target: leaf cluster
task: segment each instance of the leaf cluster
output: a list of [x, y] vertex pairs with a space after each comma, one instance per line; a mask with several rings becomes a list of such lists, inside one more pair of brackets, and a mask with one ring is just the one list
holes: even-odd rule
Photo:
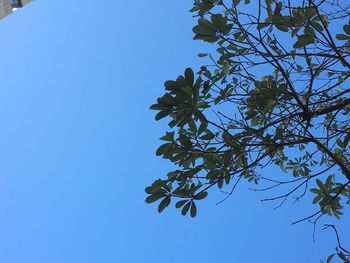
[[[193, 28], [194, 39], [204, 41], [215, 48], [215, 52], [202, 52], [197, 55], [206, 61], [196, 72], [188, 67], [177, 79], [164, 82], [165, 92], [150, 109], [157, 111], [156, 120], [168, 119], [169, 130], [161, 139], [162, 143], [156, 153], [174, 164], [176, 169], [146, 188], [148, 196], [145, 202], [152, 203], [160, 200], [158, 211], [162, 212], [175, 199], [175, 207], [181, 210], [181, 215], [197, 216], [197, 202], [206, 198], [213, 189], [219, 189], [224, 195], [222, 200], [227, 200], [243, 180], [253, 183], [255, 192], [280, 191], [264, 201], [280, 201], [278, 207], [291, 197], [297, 201], [308, 195], [317, 208], [316, 212], [298, 222], [313, 219], [317, 220], [325, 215], [341, 218], [345, 206], [350, 205], [350, 145], [350, 91], [349, 87], [350, 67], [350, 25], [348, 21], [349, 8], [338, 2], [318, 1], [295, 1], [261, 0], [254, 9], [249, 1], [195, 0], [191, 11], [199, 19]], [[266, 175], [266, 167], [272, 166], [280, 168], [282, 174]]]

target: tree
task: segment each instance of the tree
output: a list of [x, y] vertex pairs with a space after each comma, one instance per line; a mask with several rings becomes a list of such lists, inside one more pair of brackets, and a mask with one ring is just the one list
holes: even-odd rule
[[[349, 86], [350, 68], [350, 7], [346, 0], [297, 0], [293, 1], [263, 0], [253, 1], [195, 0], [191, 10], [199, 20], [193, 29], [195, 39], [206, 41], [214, 47], [209, 54], [197, 54], [206, 60], [206, 65], [201, 67], [196, 74], [189, 68], [175, 80], [165, 82], [166, 93], [150, 108], [157, 111], [156, 120], [168, 117], [170, 130], [160, 139], [164, 142], [155, 153], [169, 160], [179, 168], [168, 173], [167, 177], [156, 181], [145, 189], [148, 195], [146, 202], [150, 203], [160, 200], [158, 209], [161, 213], [174, 199], [176, 208], [181, 209], [182, 215], [196, 216], [197, 211], [196, 202], [207, 197], [208, 191], [217, 188], [229, 187], [227, 199], [243, 179], [253, 184], [265, 186], [259, 190], [264, 191], [288, 185], [289, 191], [279, 196], [273, 196], [264, 201], [278, 201], [279, 206], [295, 194], [298, 200], [307, 195], [312, 195], [313, 203], [318, 206], [317, 211], [294, 223], [310, 220], [315, 223], [325, 215], [341, 218], [344, 206], [350, 204], [350, 117], [350, 90]], [[290, 176], [289, 181], [264, 176], [264, 167], [274, 165]], [[341, 244], [335, 226], [328, 226], [336, 231], [338, 243], [337, 252], [326, 260], [330, 262], [335, 255], [345, 262], [349, 262], [350, 254]]]

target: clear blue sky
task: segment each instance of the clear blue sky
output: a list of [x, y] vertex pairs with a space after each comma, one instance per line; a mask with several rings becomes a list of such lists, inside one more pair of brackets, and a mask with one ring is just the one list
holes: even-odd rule
[[[312, 243], [312, 226], [307, 223], [291, 226], [290, 222], [310, 214], [310, 204], [287, 205], [276, 211], [272, 211], [274, 204], [263, 204], [259, 201], [263, 196], [241, 188], [231, 199], [217, 206], [220, 196], [213, 195], [200, 205], [197, 218], [182, 217], [173, 207], [158, 215], [155, 205], [144, 204], [144, 188], [155, 179], [163, 176], [170, 168], [169, 163], [155, 156], [155, 151], [166, 128], [165, 123], [155, 123], [153, 113], [147, 109], [163, 91], [163, 82], [182, 73], [187, 66], [197, 67], [201, 64], [195, 53], [206, 51], [206, 46], [192, 40], [191, 28], [195, 22], [189, 13], [192, 1], [143, 1], [75, 1], [69, 0], [51, 1], [38, 0], [0, 22], [1, 48], [0, 123], [0, 263], [122, 263], [235, 262], [241, 263], [270, 262], [317, 262], [332, 252], [336, 244], [333, 232], [317, 230], [316, 243]], [[347, 215], [339, 226], [344, 244], [350, 244]]]

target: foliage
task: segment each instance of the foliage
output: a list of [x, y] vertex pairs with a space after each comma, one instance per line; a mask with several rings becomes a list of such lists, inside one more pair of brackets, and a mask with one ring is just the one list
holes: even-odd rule
[[[347, 1], [333, 0], [284, 1], [272, 0], [246, 1], [234, 0], [195, 0], [192, 11], [199, 20], [193, 29], [195, 39], [207, 42], [214, 48], [213, 52], [197, 54], [207, 61], [196, 74], [189, 68], [175, 80], [165, 82], [166, 93], [150, 108], [157, 111], [156, 120], [168, 117], [170, 130], [160, 139], [164, 142], [157, 150], [157, 155], [169, 160], [177, 166], [176, 170], [168, 173], [167, 177], [156, 181], [145, 189], [148, 195], [146, 202], [151, 203], [161, 199], [158, 209], [160, 213], [176, 199], [175, 207], [181, 210], [182, 215], [190, 214], [193, 218], [197, 213], [197, 202], [207, 197], [208, 191], [217, 188], [229, 187], [228, 198], [243, 179], [257, 185], [269, 184], [259, 191], [267, 191], [282, 186], [290, 186], [288, 192], [264, 201], [280, 201], [279, 205], [294, 195], [298, 200], [308, 194], [313, 195], [313, 203], [318, 206], [317, 212], [296, 222], [307, 220], [317, 220], [324, 215], [341, 218], [344, 206], [350, 204], [350, 118], [350, 91], [349, 87], [350, 67], [350, 29], [349, 18], [350, 10]], [[277, 174], [274, 178], [263, 176], [264, 168], [273, 164], [291, 177], [289, 181], [281, 180]], [[346, 263], [350, 256], [340, 249], [336, 254]]]

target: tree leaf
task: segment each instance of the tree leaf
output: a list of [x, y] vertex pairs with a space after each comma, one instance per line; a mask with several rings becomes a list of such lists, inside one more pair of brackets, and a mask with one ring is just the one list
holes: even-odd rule
[[344, 32], [349, 35], [350, 35], [350, 25], [344, 25], [343, 28]]
[[184, 207], [182, 209], [181, 213], [184, 217], [186, 215], [191, 205], [191, 201], [188, 201]]
[[164, 110], [160, 111], [155, 117], [156, 122], [157, 121], [162, 119], [169, 115], [172, 111], [173, 110]]
[[336, 37], [336, 39], [341, 40], [349, 40], [350, 38], [349, 36], [342, 34], [337, 34]]
[[171, 201], [171, 197], [169, 196], [168, 196], [164, 198], [160, 203], [158, 207], [158, 212], [160, 213], [167, 207], [168, 207]]
[[323, 31], [323, 27], [320, 23], [313, 21], [312, 20], [311, 24], [317, 31], [322, 32]]
[[157, 149], [156, 154], [158, 156], [160, 156], [164, 154], [172, 147], [172, 143], [167, 143], [162, 145]]
[[190, 214], [192, 218], [196, 216], [197, 214], [197, 208], [195, 202], [191, 202], [191, 207]]
[[186, 68], [185, 73], [185, 78], [189, 85], [193, 86], [194, 82], [194, 73], [192, 69], [190, 68]]
[[161, 198], [164, 197], [164, 193], [155, 193], [157, 194], [153, 194], [147, 197], [145, 201], [147, 203], [151, 203], [155, 202]]
[[302, 35], [298, 37], [298, 41], [292, 46], [295, 48], [302, 48], [314, 42], [314, 38], [308, 35]]
[[180, 208], [189, 201], [187, 200], [181, 200], [177, 202], [175, 206], [176, 208]]
[[201, 192], [194, 196], [195, 201], [196, 200], [200, 200], [203, 199], [207, 197], [208, 193], [204, 191], [205, 192]]
[[205, 57], [209, 55], [205, 53], [198, 53], [198, 57]]
[[331, 263], [332, 260], [335, 255], [336, 254], [334, 254], [330, 255], [327, 259], [327, 263]]
[[234, 6], [240, 5], [238, 4], [242, 1], [240, 0], [233, 0]]

